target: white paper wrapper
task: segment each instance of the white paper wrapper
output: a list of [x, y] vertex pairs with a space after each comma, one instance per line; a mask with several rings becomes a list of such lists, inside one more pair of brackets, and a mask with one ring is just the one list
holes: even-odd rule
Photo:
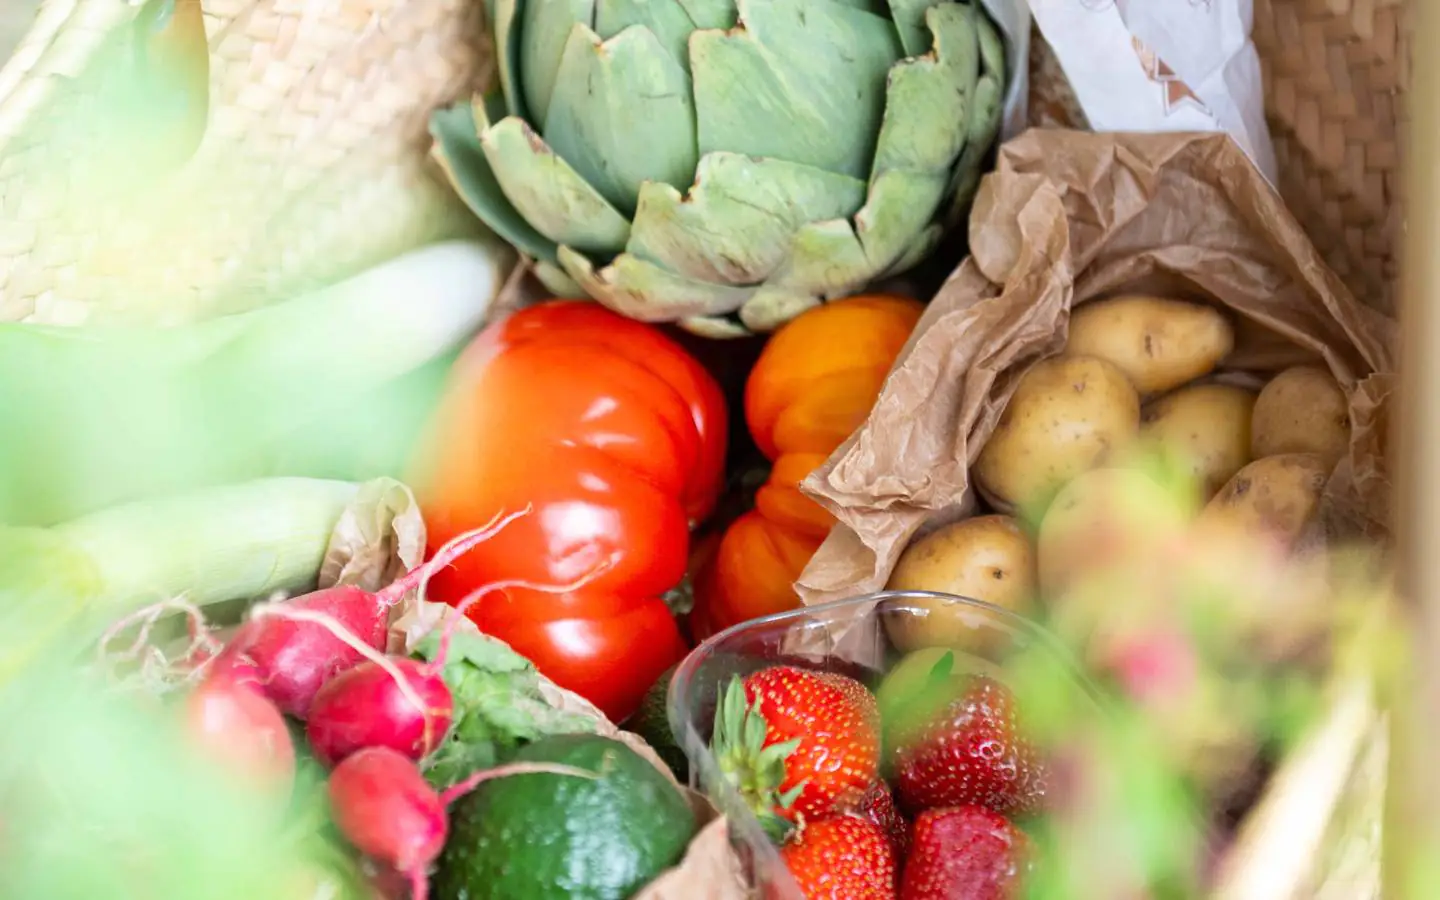
[[1098, 131], [1223, 131], [1230, 134], [1273, 185], [1277, 163], [1265, 118], [1259, 57], [1251, 39], [1253, 0], [1030, 0], [1035, 22], [1057, 58], [1092, 128]]

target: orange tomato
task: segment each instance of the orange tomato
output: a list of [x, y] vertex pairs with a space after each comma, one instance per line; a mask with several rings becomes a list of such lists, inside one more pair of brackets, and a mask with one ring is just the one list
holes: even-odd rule
[[835, 523], [831, 514], [799, 491], [800, 482], [823, 463], [866, 419], [894, 362], [919, 319], [924, 306], [908, 298], [868, 294], [829, 303], [806, 312], [778, 330], [768, 342], [746, 383], [746, 420], [754, 441], [773, 465], [769, 477], [757, 493], [754, 507], [729, 526], [715, 551], [694, 575], [696, 604], [690, 623], [697, 640], [745, 620], [794, 608], [800, 603], [792, 585]]

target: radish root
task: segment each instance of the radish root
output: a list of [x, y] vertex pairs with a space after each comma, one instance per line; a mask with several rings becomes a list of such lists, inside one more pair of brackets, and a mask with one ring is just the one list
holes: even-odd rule
[[498, 513], [482, 526], [457, 536], [441, 546], [431, 558], [377, 593], [377, 597], [384, 606], [392, 607], [401, 601], [406, 593], [413, 589], [423, 598], [429, 581], [433, 574], [450, 566], [471, 549], [492, 538], [513, 522], [533, 512], [533, 505], [527, 504], [522, 509], [511, 513]]
[[444, 625], [434, 660], [430, 664], [432, 671], [438, 670], [444, 667], [455, 632], [469, 610], [489, 594], [515, 588], [528, 589], [547, 594], [562, 594], [581, 589], [600, 577], [614, 565], [614, 558], [606, 560], [586, 575], [567, 583], [559, 585], [546, 585], [519, 579], [497, 581], [479, 587], [454, 606]]
[[513, 763], [478, 772], [444, 790], [440, 796], [443, 805], [448, 806], [486, 781], [504, 777], [525, 774], [552, 774], [594, 780], [601, 776], [594, 772], [560, 764], [534, 763]]
[[[197, 656], [202, 664], [224, 647], [211, 632], [200, 608], [182, 598], [173, 598], [147, 606], [114, 622], [100, 637], [96, 650], [101, 666], [112, 675], [121, 664], [140, 660], [139, 673], [142, 679], [159, 684], [172, 682], [183, 673], [188, 680], [198, 677]], [[172, 660], [150, 642], [153, 629], [166, 616], [177, 613], [185, 615], [190, 643], [178, 659]], [[139, 629], [129, 647], [123, 650], [114, 650], [113, 646], [120, 636], [132, 628]]]

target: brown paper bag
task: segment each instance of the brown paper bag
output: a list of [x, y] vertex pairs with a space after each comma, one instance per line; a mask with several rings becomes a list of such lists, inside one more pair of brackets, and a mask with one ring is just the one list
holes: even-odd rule
[[1237, 325], [1237, 347], [1221, 369], [1263, 375], [1303, 361], [1326, 365], [1350, 397], [1351, 451], [1336, 467], [1326, 489], [1321, 519], [1329, 535], [1387, 536], [1389, 479], [1385, 466], [1386, 407], [1395, 368], [1395, 323], [1356, 301], [1317, 255], [1297, 221], [1236, 146], [1225, 135], [1109, 135], [1057, 130], [1031, 130], [1001, 149], [997, 170], [984, 180], [970, 222], [971, 254], [942, 286], [897, 362], [867, 422], [803, 483], [802, 489], [836, 515], [838, 523], [799, 579], [797, 589], [807, 605], [882, 589], [901, 551], [917, 532], [969, 515], [978, 507], [968, 474], [1021, 375], [1032, 365], [1063, 350], [1072, 306], [1123, 291], [1140, 290], [1214, 303], [1229, 310]]

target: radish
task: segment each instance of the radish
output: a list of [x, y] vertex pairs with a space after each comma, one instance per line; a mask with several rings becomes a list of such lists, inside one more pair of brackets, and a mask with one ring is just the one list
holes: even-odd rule
[[332, 766], [362, 748], [387, 747], [417, 762], [432, 752], [444, 738], [452, 723], [454, 711], [452, 694], [437, 668], [408, 658], [396, 657], [382, 660], [365, 661], [334, 677], [322, 687], [311, 706], [306, 732], [311, 747], [322, 762]]
[[257, 607], [256, 611], [282, 606], [294, 610], [319, 614], [360, 639], [362, 645], [345, 641], [332, 629], [303, 617], [274, 614], [262, 617], [252, 616], [212, 665], [221, 672], [252, 664], [260, 672], [260, 683], [267, 696], [286, 713], [305, 720], [318, 691], [328, 679], [366, 658], [362, 647], [383, 651], [387, 641], [389, 611], [411, 590], [421, 588], [430, 576], [529, 511], [529, 507], [517, 513], [499, 516], [486, 526], [457, 537], [436, 552], [432, 559], [375, 594], [352, 585], [330, 587], [277, 604]]
[[367, 747], [348, 756], [331, 773], [327, 787], [336, 825], [357, 850], [406, 877], [411, 885], [411, 900], [424, 900], [428, 892], [427, 878], [430, 866], [440, 854], [448, 834], [447, 806], [485, 780], [514, 774], [549, 773], [594, 779], [595, 774], [567, 766], [537, 763], [519, 763], [480, 772], [440, 794], [431, 787], [412, 760], [387, 747]]
[[198, 749], [245, 774], [288, 792], [292, 785], [295, 772], [295, 750], [283, 716], [273, 704], [254, 689], [224, 677], [206, 679], [190, 693], [185, 702], [183, 726], [186, 734]]

